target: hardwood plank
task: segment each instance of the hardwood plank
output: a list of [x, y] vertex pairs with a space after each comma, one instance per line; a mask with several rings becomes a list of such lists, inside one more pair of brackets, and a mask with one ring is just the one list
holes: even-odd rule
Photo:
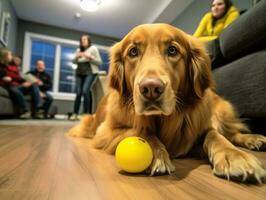
[[6, 191], [0, 190], [0, 199], [3, 200], [46, 200], [47, 198], [47, 193], [42, 192], [44, 193], [29, 191], [17, 191], [8, 190]]
[[6, 137], [6, 141], [10, 141], [1, 147], [0, 148], [0, 200], [3, 194], [6, 200], [10, 198], [5, 197], [9, 195], [11, 199], [21, 198], [25, 195], [25, 199], [34, 198], [39, 195], [47, 199], [51, 184], [58, 157], [58, 151], [63, 137], [62, 132], [62, 128], [47, 127], [43, 129], [39, 126], [14, 126]]
[[[72, 181], [65, 181], [72, 184], [69, 188], [73, 191], [77, 192], [77, 194], [68, 194], [61, 199], [71, 199], [83, 193], [83, 194], [87, 193], [85, 183], [81, 184], [76, 180], [72, 180], [77, 176], [73, 174], [77, 172], [69, 173], [71, 169], [74, 170], [76, 166], [80, 165], [78, 172], [79, 174], [83, 170], [84, 177], [82, 179], [94, 180], [96, 183], [89, 187], [95, 191], [93, 193], [96, 197], [106, 199], [137, 199], [141, 198], [150, 199], [176, 199], [176, 195], [184, 199], [239, 199], [239, 194], [243, 194], [242, 199], [264, 199], [266, 192], [266, 187], [264, 186], [249, 185], [227, 181], [216, 177], [212, 175], [210, 166], [204, 161], [189, 159], [179, 159], [174, 162], [178, 171], [172, 176], [160, 176], [156, 177], [142, 176], [131, 176], [121, 174], [115, 164], [114, 157], [106, 154], [100, 151], [95, 150], [90, 147], [90, 140], [74, 138], [75, 139], [69, 138], [76, 144], [76, 149], [72, 147], [68, 147], [63, 149], [71, 149], [73, 155], [71, 166], [60, 168], [60, 173], [64, 174], [68, 174], [66, 178]], [[103, 196], [97, 196], [95, 186], [102, 195]], [[54, 188], [60, 187], [62, 191], [63, 185], [52, 187]], [[53, 191], [54, 195], [61, 192]], [[266, 153], [256, 153], [260, 156]], [[76, 164], [72, 163], [75, 159]], [[62, 172], [67, 169], [66, 173]], [[75, 176], [71, 177], [70, 173]]]
[[[262, 185], [251, 185], [229, 181], [216, 177], [212, 173], [211, 168], [207, 161], [190, 158], [185, 158], [174, 160], [176, 168], [176, 173], [170, 176], [159, 176], [151, 177], [143, 174], [135, 175], [129, 175], [122, 172], [116, 165], [114, 157], [91, 147], [91, 140], [87, 139], [73, 138], [65, 136], [65, 132], [69, 129], [69, 124], [64, 126], [32, 125], [9, 126], [0, 125], [0, 199], [51, 199], [55, 200], [82, 199], [186, 199], [231, 199], [250, 199], [265, 199], [266, 193], [266, 184]], [[253, 152], [263, 163], [266, 167], [266, 156], [265, 152]]]

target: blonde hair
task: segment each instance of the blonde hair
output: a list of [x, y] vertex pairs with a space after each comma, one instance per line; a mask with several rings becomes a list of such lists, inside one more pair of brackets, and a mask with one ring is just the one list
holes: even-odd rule
[[9, 62], [7, 58], [7, 53], [11, 51], [10, 50], [6, 48], [0, 48], [0, 62], [1, 64], [8, 65]]

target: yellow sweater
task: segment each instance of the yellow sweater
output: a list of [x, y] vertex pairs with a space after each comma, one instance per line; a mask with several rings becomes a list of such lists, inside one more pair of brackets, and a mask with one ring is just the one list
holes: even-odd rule
[[212, 14], [211, 12], [208, 12], [202, 19], [197, 29], [193, 35], [203, 41], [208, 41], [216, 39], [219, 36], [223, 29], [224, 29], [236, 19], [239, 15], [239, 13], [237, 9], [233, 6], [231, 6], [227, 13], [226, 12], [225, 16], [220, 19], [217, 20], [214, 26], [212, 26], [213, 19]]

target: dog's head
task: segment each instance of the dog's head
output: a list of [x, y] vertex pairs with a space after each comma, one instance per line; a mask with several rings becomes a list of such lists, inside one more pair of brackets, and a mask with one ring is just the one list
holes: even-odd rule
[[110, 86], [115, 89], [120, 93], [121, 99], [124, 104], [133, 103], [136, 113], [140, 115], [170, 115], [175, 110], [180, 110], [185, 105], [189, 106], [203, 97], [205, 90], [212, 85], [210, 66], [210, 61], [200, 42], [176, 28], [166, 24], [147, 24], [138, 26], [126, 35], [122, 41], [113, 46], [111, 51], [110, 74]]

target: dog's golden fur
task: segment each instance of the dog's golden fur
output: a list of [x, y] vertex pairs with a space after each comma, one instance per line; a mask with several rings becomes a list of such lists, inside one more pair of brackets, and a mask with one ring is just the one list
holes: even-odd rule
[[149, 24], [136, 27], [120, 42], [113, 46], [111, 52], [109, 79], [110, 93], [104, 97], [94, 116], [84, 116], [80, 124], [70, 130], [68, 135], [80, 137], [94, 137], [95, 148], [103, 149], [110, 153], [114, 153], [117, 145], [124, 138], [130, 136], [139, 136], [145, 138], [153, 149], [154, 158], [150, 168], [151, 174], [170, 173], [176, 170], [169, 159], [187, 155], [201, 140], [203, 149], [213, 167], [214, 175], [230, 178], [239, 178], [243, 181], [254, 179], [261, 183], [266, 173], [260, 162], [251, 154], [237, 148], [233, 144], [251, 149], [259, 149], [266, 146], [266, 137], [255, 134], [248, 134], [249, 130], [238, 118], [231, 104], [214, 93], [214, 84], [211, 76], [210, 61], [201, 43], [195, 39], [176, 28], [165, 24]]

